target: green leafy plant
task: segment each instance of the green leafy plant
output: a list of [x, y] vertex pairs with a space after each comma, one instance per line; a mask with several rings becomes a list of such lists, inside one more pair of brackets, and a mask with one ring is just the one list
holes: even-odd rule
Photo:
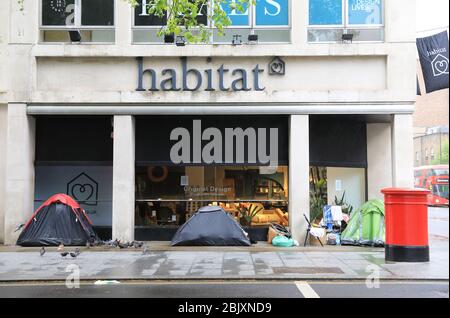
[[[209, 27], [199, 22], [197, 17], [202, 13], [202, 9], [207, 5], [208, 11], [207, 16], [217, 30], [219, 35], [223, 35], [225, 28], [231, 25], [231, 20], [221, 6], [226, 4], [231, 10], [235, 10], [239, 13], [244, 13], [250, 5], [255, 3], [255, 0], [237, 0], [233, 2], [222, 0], [150, 0], [147, 3], [148, 13], [160, 17], [167, 16], [167, 21], [166, 25], [161, 27], [158, 34], [159, 36], [168, 35], [183, 36], [187, 42], [192, 43], [200, 42], [205, 43], [209, 41], [212, 31]], [[124, 0], [129, 2], [134, 7], [139, 5], [140, 0]]]
[[334, 200], [333, 205], [337, 206], [341, 206], [342, 210], [342, 212], [347, 214], [350, 215], [353, 211], [354, 207], [347, 202], [346, 201], [345, 195], [346, 195], [345, 191], [344, 191], [340, 199], [336, 196], [335, 195]]
[[322, 216], [323, 212], [323, 208], [326, 204], [327, 200], [326, 199], [326, 179], [320, 179], [318, 180], [314, 180], [312, 185], [312, 189], [310, 191], [310, 218], [311, 222], [313, 222]]
[[[224, 35], [224, 29], [231, 25], [231, 20], [223, 9], [222, 5], [227, 5], [230, 10], [234, 10], [238, 13], [244, 13], [250, 5], [255, 4], [257, 0], [237, 0], [233, 2], [225, 0], [147, 0], [147, 13], [160, 17], [167, 16], [167, 22], [165, 26], [162, 26], [158, 33], [159, 36], [168, 35], [182, 36], [190, 43], [196, 43], [200, 42], [205, 43], [209, 42], [212, 33], [212, 29], [198, 21], [198, 16], [202, 14], [201, 10], [205, 5], [208, 8], [207, 13], [208, 20], [213, 23], [219, 35]], [[140, 4], [140, 0], [122, 0], [128, 2], [133, 8]], [[24, 10], [24, 0], [17, 0], [20, 11]]]
[[19, 8], [20, 11], [24, 11], [24, 1], [26, 0], [17, 0]]
[[250, 205], [244, 204], [239, 204], [237, 208], [239, 212], [240, 223], [245, 226], [247, 226], [251, 225], [252, 219], [259, 213], [265, 209], [262, 206], [254, 204], [248, 204]]

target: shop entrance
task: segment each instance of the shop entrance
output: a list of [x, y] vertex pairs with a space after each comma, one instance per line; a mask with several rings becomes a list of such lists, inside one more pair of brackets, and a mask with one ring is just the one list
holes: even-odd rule
[[333, 116], [310, 116], [310, 218], [313, 223], [319, 223], [323, 218], [323, 211], [325, 205], [340, 206], [344, 214], [349, 216], [363, 205], [367, 198], [367, 149], [366, 118], [355, 116]]

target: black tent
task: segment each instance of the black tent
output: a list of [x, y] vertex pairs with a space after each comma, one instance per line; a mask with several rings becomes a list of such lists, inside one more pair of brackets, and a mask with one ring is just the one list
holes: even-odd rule
[[99, 240], [92, 227], [92, 224], [84, 211], [75, 200], [64, 194], [56, 194], [50, 198], [36, 210], [25, 226], [18, 239], [17, 245], [26, 246], [56, 246], [61, 244], [69, 246], [80, 246], [84, 245], [88, 242]]
[[226, 212], [222, 208], [215, 206], [201, 207], [198, 212], [191, 217], [187, 222], [180, 227], [174, 236], [171, 243], [172, 246], [250, 246], [251, 242], [239, 224]]

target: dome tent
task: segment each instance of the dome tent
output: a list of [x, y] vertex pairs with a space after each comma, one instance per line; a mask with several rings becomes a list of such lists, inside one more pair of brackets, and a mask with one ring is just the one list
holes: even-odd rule
[[171, 243], [172, 246], [250, 246], [251, 242], [240, 225], [226, 212], [222, 208], [215, 206], [207, 206], [201, 208], [184, 224], [180, 227], [174, 236]]
[[69, 196], [64, 194], [56, 194], [51, 197], [37, 209], [25, 225], [17, 241], [17, 245], [26, 246], [56, 246], [61, 244], [69, 246], [80, 246], [84, 245], [88, 242], [98, 241], [99, 239], [92, 227], [92, 224], [85, 212], [76, 201]]
[[385, 236], [384, 205], [383, 201], [376, 199], [370, 200], [363, 204], [360, 209], [352, 214], [349, 222], [346, 228], [341, 235], [341, 245], [355, 245], [378, 246], [384, 246]]

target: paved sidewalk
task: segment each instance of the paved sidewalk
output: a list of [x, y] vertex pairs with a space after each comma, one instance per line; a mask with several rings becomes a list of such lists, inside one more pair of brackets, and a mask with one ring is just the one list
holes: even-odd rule
[[93, 250], [83, 251], [75, 260], [68, 256], [64, 258], [54, 249], [50, 249], [41, 257], [37, 249], [20, 252], [0, 252], [0, 281], [47, 280], [65, 280], [68, 274], [66, 270], [68, 265], [75, 264], [80, 267], [80, 278], [87, 280], [110, 279], [150, 279], [219, 279], [223, 280], [232, 279], [268, 280], [273, 279], [366, 279], [370, 273], [377, 271], [382, 279], [412, 279], [416, 280], [449, 279], [448, 241], [435, 243], [431, 249], [431, 263], [386, 263], [384, 259], [384, 249], [346, 247], [330, 248], [284, 249], [264, 248], [245, 250], [245, 248], [224, 248], [214, 251], [199, 248], [163, 250], [153, 250], [144, 256], [141, 251], [131, 250], [97, 251]]
[[44, 256], [40, 257], [39, 248], [28, 248], [13, 246], [0, 246], [0, 281], [49, 280], [65, 280], [68, 274], [65, 269], [72, 264], [79, 266], [81, 279], [89, 280], [108, 279], [152, 280], [165, 279], [238, 280], [245, 279], [252, 280], [343, 279], [352, 279], [365, 280], [370, 273], [378, 272], [381, 279], [406, 280], [416, 280], [449, 279], [449, 209], [429, 208], [430, 263], [386, 263], [384, 259], [384, 249], [359, 247], [341, 246], [277, 248], [263, 242], [251, 247], [171, 247], [169, 242], [150, 242], [150, 252], [143, 256], [141, 250], [129, 249], [113, 249], [106, 247], [96, 247], [88, 250], [81, 248], [82, 252], [75, 260], [69, 256], [62, 258], [55, 248], [48, 248]]

